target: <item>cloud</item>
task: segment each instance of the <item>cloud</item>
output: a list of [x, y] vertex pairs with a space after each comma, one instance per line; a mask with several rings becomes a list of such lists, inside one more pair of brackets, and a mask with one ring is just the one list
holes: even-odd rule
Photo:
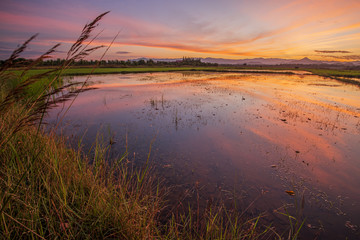
[[[20, 54], [20, 58], [36, 58], [45, 53], [41, 51], [31, 50], [26, 50]], [[0, 49], [0, 59], [6, 59], [10, 57], [10, 56], [13, 52], [13, 50]]]
[[129, 54], [132, 52], [122, 51], [118, 51], [114, 53], [119, 54], [121, 55], [122, 54]]
[[360, 59], [360, 55], [350, 55], [344, 56], [328, 55], [323, 55], [323, 57], [333, 58], [337, 59], [344, 60], [359, 61]]
[[[237, 1], [238, 5], [234, 6], [236, 1], [230, 1], [220, 4], [229, 9], [226, 15], [215, 14], [224, 9], [205, 0], [208, 5], [203, 15], [198, 12], [204, 10], [195, 8], [189, 9], [181, 1], [177, 1], [179, 5], [165, 4], [169, 9], [164, 11], [148, 13], [134, 3], [109, 3], [113, 12], [101, 21], [104, 31], [91, 45], [100, 44], [107, 45], [120, 30], [119, 38], [112, 44], [118, 48], [111, 50], [114, 57], [127, 58], [133, 55], [137, 57], [151, 52], [150, 57], [161, 57], [160, 55], [170, 53], [174, 56], [182, 56], [188, 54], [181, 51], [211, 55], [217, 54], [232, 56], [290, 57], [301, 56], [309, 54], [309, 50], [315, 52], [317, 57], [322, 56], [349, 54], [357, 54], [360, 24], [357, 15], [360, 5], [359, 0], [347, 0], [347, 4], [337, 0], [324, 0], [314, 1], [310, 0], [270, 1], [261, 0], [256, 4], [243, 4], [243, 1]], [[13, 46], [27, 39], [23, 36], [32, 32], [40, 32], [40, 37], [32, 43], [32, 50], [46, 49], [59, 42], [64, 43], [60, 49], [66, 49], [77, 37], [85, 21], [101, 12], [100, 9], [106, 9], [106, 4], [92, 4], [91, 0], [86, 10], [79, 11], [80, 3], [68, 4], [69, 0], [65, 0], [54, 7], [52, 1], [41, 4], [20, 0], [18, 1], [6, 1], [5, 7], [0, 10], [0, 40], [6, 42], [6, 46]], [[148, 5], [157, 8], [156, 3], [152, 3]], [[330, 49], [347, 49], [353, 51], [334, 50]], [[196, 2], [197, 7], [203, 5]]]
[[74, 33], [80, 30], [82, 25], [63, 20], [58, 20], [40, 16], [28, 16], [17, 14], [13, 14], [2, 11], [0, 11], [0, 20], [2, 23], [1, 30], [11, 30], [15, 29], [18, 31], [26, 32], [30, 32], [35, 30], [40, 29], [44, 31], [48, 31], [51, 30], [52, 32], [57, 31], [67, 31], [67, 35], [69, 32]]
[[347, 60], [360, 60], [360, 55], [350, 55], [348, 56], [334, 56], [334, 58], [342, 59]]
[[320, 53], [326, 53], [324, 54], [331, 53], [351, 53], [350, 51], [336, 50], [314, 50], [315, 52]]
[[[125, 45], [130, 46], [138, 46], [143, 47], [158, 48], [169, 49], [183, 51], [187, 51], [201, 53], [225, 54], [231, 55], [240, 56], [258, 55], [260, 53], [256, 52], [249, 51], [239, 52], [235, 52], [234, 50], [230, 49], [219, 49], [215, 48], [203, 47], [198, 45], [173, 43], [174, 42], [160, 42], [158, 41], [157, 43], [145, 41], [138, 42], [134, 41], [129, 41], [127, 42], [123, 41], [120, 43], [114, 43], [113, 45], [114, 47], [118, 46], [121, 47]], [[101, 42], [95, 42], [91, 44], [97, 45], [102, 44]]]
[[10, 55], [14, 52], [10, 50], [6, 50], [0, 49], [0, 53], [1, 59], [4, 59], [10, 57]]

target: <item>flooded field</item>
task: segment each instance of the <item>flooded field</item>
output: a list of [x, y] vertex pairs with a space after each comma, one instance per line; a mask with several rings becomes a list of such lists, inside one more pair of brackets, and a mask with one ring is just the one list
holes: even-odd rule
[[[169, 194], [169, 202], [175, 205], [179, 200], [183, 202], [196, 200], [195, 193], [199, 193], [199, 202], [205, 206], [210, 201], [222, 200], [230, 204], [236, 201], [239, 209], [246, 210], [246, 215], [257, 216], [264, 213], [264, 221], [273, 222], [278, 229], [289, 227], [289, 221], [276, 211], [284, 211], [284, 206], [294, 215], [306, 220], [302, 230], [304, 236], [318, 236], [322, 239], [344, 239], [346, 235], [353, 239], [360, 236], [360, 87], [301, 72], [295, 75], [276, 74], [183, 72], [157, 73], [102, 75], [91, 76], [88, 83], [94, 89], [80, 94], [61, 122], [61, 131], [72, 139], [83, 138], [84, 149], [89, 149], [99, 132], [103, 134], [105, 142], [111, 142], [111, 157], [121, 156], [128, 147], [130, 165], [141, 166], [146, 160], [151, 145], [151, 162], [155, 172], [171, 190]], [[71, 101], [52, 110], [46, 120], [51, 124], [57, 123]], [[87, 80], [86, 75], [67, 79], [72, 82]]]

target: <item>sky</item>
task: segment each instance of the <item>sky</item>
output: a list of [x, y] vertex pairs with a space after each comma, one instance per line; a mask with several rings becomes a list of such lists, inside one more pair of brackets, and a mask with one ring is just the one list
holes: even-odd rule
[[[53, 57], [63, 58], [73, 42], [77, 39], [84, 25], [103, 12], [110, 11], [101, 21], [92, 36], [100, 35], [90, 45], [109, 45], [117, 34], [119, 34], [106, 54], [104, 59], [116, 59], [123, 60], [141, 58], [175, 58], [190, 57], [240, 59], [264, 57], [262, 58], [272, 58], [301, 59], [305, 56], [315, 60], [360, 61], [360, 0], [165, 0], [60, 0], [0, 0], [0, 59], [7, 59], [13, 50], [34, 34], [40, 33], [21, 57], [36, 58], [58, 42], [62, 44]], [[106, 49], [99, 49], [91, 55], [90, 59], [99, 59]]]

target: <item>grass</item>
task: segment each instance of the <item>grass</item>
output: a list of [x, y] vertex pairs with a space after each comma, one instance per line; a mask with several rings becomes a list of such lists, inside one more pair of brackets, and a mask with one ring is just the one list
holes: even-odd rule
[[[88, 68], [82, 67], [84, 68], [74, 68], [66, 69], [61, 75], [80, 75], [99, 74], [130, 73], [134, 73], [157, 72], [161, 72], [182, 71], [214, 71], [223, 69], [224, 68], [212, 67], [161, 67], [127, 68], [96, 68], [95, 70], [92, 68]], [[41, 74], [49, 70], [50, 69], [34, 69], [28, 72], [29, 76]], [[13, 74], [20, 75], [22, 70], [12, 70]]]
[[338, 77], [355, 78], [360, 78], [360, 70], [341, 70], [323, 69], [306, 69], [309, 71], [313, 73], [321, 76], [334, 77]]
[[[99, 142], [95, 145], [93, 158], [89, 159], [82, 156], [81, 152], [67, 148], [63, 139], [53, 136], [48, 136], [38, 133], [36, 128], [30, 127], [16, 133], [8, 143], [2, 148], [1, 159], [5, 160], [1, 168], [1, 197], [2, 201], [1, 220], [1, 238], [6, 239], [39, 237], [40, 238], [69, 238], [73, 239], [92, 238], [106, 238], [113, 237], [126, 239], [147, 238], [156, 234], [157, 228], [155, 219], [161, 202], [156, 187], [144, 172], [133, 172], [124, 166], [120, 167], [121, 162], [125, 160], [126, 155], [119, 159], [117, 163], [111, 166], [106, 165], [104, 156], [107, 148]], [[95, 164], [89, 165], [90, 159]], [[138, 179], [134, 176], [142, 176]]]
[[[151, 145], [146, 163], [142, 168], [135, 168], [130, 164], [126, 152], [110, 164], [107, 157], [112, 146], [111, 141], [105, 141], [100, 134], [91, 148], [92, 154], [85, 155], [82, 151], [69, 148], [65, 138], [56, 135], [54, 131], [44, 132], [42, 127], [43, 117], [47, 110], [57, 103], [78, 96], [86, 82], [78, 86], [70, 85], [62, 86], [61, 75], [79, 71], [68, 67], [76, 60], [88, 55], [97, 48], [87, 48], [85, 42], [90, 36], [92, 30], [106, 13], [104, 13], [86, 26], [78, 39], [69, 50], [67, 59], [63, 66], [50, 70], [34, 70], [35, 64], [20, 72], [10, 71], [11, 63], [27, 46], [34, 37], [31, 38], [18, 49], [14, 53], [0, 70], [0, 233], [0, 239], [103, 239], [107, 238], [116, 239], [237, 239], [282, 238], [271, 226], [261, 226], [261, 216], [248, 219], [238, 208], [227, 209], [223, 203], [209, 204], [205, 210], [182, 203], [183, 206], [188, 206], [186, 212], [166, 211], [166, 188], [160, 185], [160, 180], [155, 177], [149, 164]], [[102, 69], [83, 69], [83, 74], [100, 73]], [[55, 50], [56, 46], [34, 61], [39, 62]], [[290, 234], [288, 239], [296, 239], [298, 230], [295, 235]], [[108, 68], [103, 72], [110, 72]], [[147, 68], [140, 71], [149, 71]]]
[[307, 71], [312, 72], [312, 73], [320, 76], [329, 77], [339, 81], [342, 82], [358, 86], [360, 87], [360, 70], [341, 70], [323, 69], [307, 69]]
[[[266, 66], [259, 68], [247, 66], [246, 68], [244, 67], [197, 67], [140, 67], [118, 68], [114, 67], [108, 68], [103, 67], [94, 69], [89, 67], [75, 68], [71, 68], [65, 69], [62, 73], [63, 76], [68, 75], [78, 75], [101, 74], [113, 74], [140, 73], [162, 72], [185, 71], [200, 71], [223, 72], [250, 73], [275, 74], [295, 74], [292, 68], [281, 67], [277, 68], [272, 66], [266, 67]], [[313, 74], [326, 77], [329, 77], [342, 82], [360, 86], [360, 80], [356, 80], [356, 78], [360, 79], [360, 70], [344, 70], [322, 69], [314, 69], [302, 68], [300, 69], [295, 69], [296, 70], [307, 71]], [[26, 72], [26, 76], [32, 76], [47, 73], [50, 69], [32, 69]], [[21, 75], [23, 71], [20, 69], [13, 69], [8, 71], [17, 76]]]

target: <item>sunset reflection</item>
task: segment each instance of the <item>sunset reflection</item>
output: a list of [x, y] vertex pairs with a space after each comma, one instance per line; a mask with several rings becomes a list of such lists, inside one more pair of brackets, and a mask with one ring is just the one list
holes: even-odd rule
[[[265, 207], [274, 206], [286, 201], [284, 191], [290, 189], [305, 192], [309, 202], [314, 202], [315, 206], [307, 206], [307, 216], [315, 221], [321, 214], [316, 206], [327, 207], [336, 215], [340, 210], [355, 219], [360, 217], [351, 213], [358, 212], [360, 204], [352, 205], [360, 202], [359, 191], [356, 184], [348, 184], [360, 182], [359, 166], [360, 147], [360, 90], [357, 86], [347, 85], [332, 79], [307, 74], [303, 72], [294, 75], [270, 74], [183, 72], [172, 73], [155, 73], [104, 75], [92, 76], [89, 86], [97, 88], [80, 95], [68, 112], [65, 119], [69, 122], [79, 123], [78, 129], [86, 129], [92, 136], [97, 134], [99, 126], [106, 125], [121, 139], [123, 134], [130, 149], [136, 146], [135, 159], [146, 159], [150, 142], [154, 140], [153, 160], [161, 175], [178, 187], [180, 192], [183, 186], [201, 183], [205, 192], [214, 193], [219, 188], [229, 191], [234, 187], [235, 181], [252, 200], [256, 198], [259, 191], [266, 191], [269, 195], [264, 195]], [[47, 120], [55, 121], [58, 109], [54, 109]], [[118, 145], [113, 154], [121, 154], [122, 146]], [[75, 77], [70, 81], [82, 81], [84, 77]], [[339, 205], [339, 198], [347, 198]], [[332, 210], [329, 206], [330, 201], [334, 206]]]

